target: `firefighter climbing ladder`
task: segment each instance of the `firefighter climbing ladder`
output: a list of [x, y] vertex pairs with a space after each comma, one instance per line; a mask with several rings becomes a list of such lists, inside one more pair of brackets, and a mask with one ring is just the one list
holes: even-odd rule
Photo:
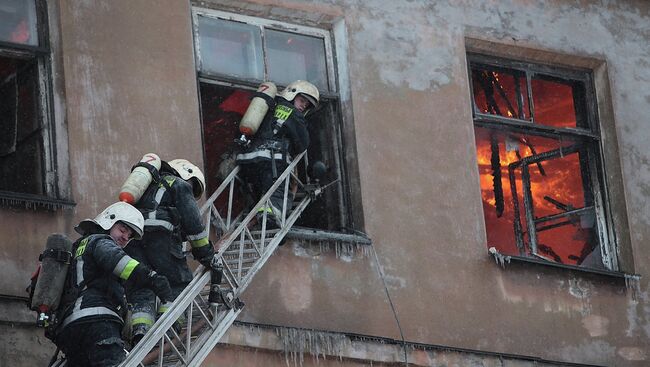
[[[261, 269], [297, 219], [314, 197], [320, 194], [321, 188], [316, 185], [302, 184], [292, 172], [299, 162], [307, 159], [303, 151], [284, 171], [269, 190], [245, 216], [243, 212], [233, 216], [233, 204], [239, 166], [233, 170], [207, 201], [201, 210], [206, 216], [206, 228], [210, 231], [212, 227], [218, 228], [224, 233], [216, 246], [218, 250], [217, 255], [222, 261], [224, 268], [222, 281], [220, 286], [222, 302], [213, 305], [208, 301], [211, 276], [211, 272], [201, 266], [196, 270], [193, 280], [178, 297], [171, 308], [156, 322], [148, 333], [130, 353], [120, 367], [151, 366], [199, 366], [232, 324], [242, 310], [243, 304], [239, 301], [239, 297], [250, 283], [255, 274]], [[282, 183], [284, 187], [284, 204], [282, 210], [282, 222], [278, 229], [266, 230], [267, 217], [265, 212], [259, 231], [250, 231], [249, 226], [259, 208], [265, 207], [272, 194]], [[293, 209], [287, 217], [292, 205], [288, 200], [289, 185], [292, 175], [307, 194]], [[219, 198], [227, 198], [227, 208], [223, 216], [214, 204]], [[184, 315], [186, 321], [179, 326], [175, 321]]]

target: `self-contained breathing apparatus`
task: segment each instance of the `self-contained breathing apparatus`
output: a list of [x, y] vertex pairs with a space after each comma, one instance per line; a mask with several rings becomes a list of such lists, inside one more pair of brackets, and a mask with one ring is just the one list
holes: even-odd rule
[[56, 312], [61, 302], [64, 289], [69, 268], [73, 258], [71, 241], [64, 234], [53, 234], [48, 237], [44, 252], [38, 256], [40, 263], [36, 271], [31, 278], [31, 283], [27, 289], [29, 293], [29, 302], [28, 307], [32, 310], [38, 312], [37, 326], [46, 328], [55, 321]]
[[[38, 312], [36, 326], [44, 328], [44, 335], [54, 342], [60, 331], [60, 327], [64, 317], [79, 296], [81, 291], [85, 286], [85, 280], [76, 285], [74, 273], [75, 269], [74, 264], [75, 258], [79, 256], [79, 243], [88, 242], [90, 238], [81, 238], [73, 243], [63, 234], [51, 234], [47, 240], [46, 249], [39, 257], [40, 264], [36, 272], [32, 275], [31, 282], [27, 289], [29, 293], [29, 309]], [[102, 238], [110, 238], [109, 235], [93, 235], [92, 241]]]

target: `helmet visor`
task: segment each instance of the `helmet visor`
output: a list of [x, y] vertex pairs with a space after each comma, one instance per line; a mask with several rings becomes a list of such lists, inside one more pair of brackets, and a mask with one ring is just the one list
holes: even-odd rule
[[318, 103], [315, 98], [309, 95], [304, 93], [300, 93], [300, 95], [307, 99], [310, 102], [311, 106], [307, 110], [312, 109], [316, 107]]
[[132, 230], [132, 234], [131, 238], [136, 240], [140, 240], [142, 237], [143, 233], [141, 229], [137, 226], [133, 224], [126, 221], [117, 221], [127, 226]]

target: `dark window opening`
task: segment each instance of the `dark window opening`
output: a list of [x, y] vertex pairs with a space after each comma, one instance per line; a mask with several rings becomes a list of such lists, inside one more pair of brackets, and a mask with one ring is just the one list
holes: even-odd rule
[[[584, 78], [564, 77], [545, 74], [532, 65], [514, 64], [510, 69], [506, 61], [493, 65], [471, 62], [470, 67], [474, 105], [476, 145], [488, 245], [502, 254], [531, 257], [555, 263], [599, 269], [615, 270], [613, 255], [605, 234], [602, 206], [597, 199], [602, 186], [600, 177], [599, 138], [581, 130], [596, 131], [591, 123], [587, 98], [588, 74]], [[537, 125], [543, 125], [542, 129], [532, 128]]]
[[39, 117], [38, 88], [38, 72], [36, 63], [32, 60], [26, 60], [14, 59], [0, 56], [0, 110], [0, 128], [4, 132], [0, 138], [0, 190], [23, 193], [44, 194], [43, 169], [42, 161], [43, 151], [42, 130]]
[[[238, 125], [248, 106], [253, 92], [252, 90], [201, 82], [200, 86], [205, 165], [208, 193], [213, 192], [221, 183], [233, 166], [228, 164], [227, 160], [237, 148], [235, 141], [241, 135]], [[308, 152], [310, 162], [322, 160], [329, 169], [322, 182], [326, 184], [335, 181], [338, 177], [338, 157], [335, 144], [329, 143], [338, 139], [335, 124], [335, 104], [329, 101], [322, 100], [321, 106], [307, 117], [311, 142]], [[341, 186], [338, 181], [325, 190], [322, 196], [310, 204], [297, 221], [295, 225], [328, 230], [341, 230], [341, 206], [337, 205], [342, 199]], [[243, 210], [246, 204], [245, 193], [240, 193], [234, 203], [235, 213]], [[303, 183], [307, 181], [307, 170], [300, 166], [299, 177]], [[215, 203], [217, 207], [225, 208], [227, 204], [224, 197], [221, 202]]]
[[55, 148], [52, 143], [54, 136], [53, 125], [50, 121], [50, 87], [49, 66], [50, 62], [47, 24], [46, 3], [41, 0], [0, 0], [0, 127], [3, 133], [0, 137], [0, 201], [2, 205], [33, 207], [42, 206], [49, 208], [57, 208], [68, 203], [64, 200], [59, 200], [58, 196], [54, 155]]

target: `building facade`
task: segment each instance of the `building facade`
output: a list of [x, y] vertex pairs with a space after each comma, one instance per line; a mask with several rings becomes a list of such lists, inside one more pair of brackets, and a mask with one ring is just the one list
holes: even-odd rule
[[645, 1], [347, 1], [230, 0], [86, 1], [0, 0], [0, 171], [0, 276], [0, 365], [23, 366], [46, 365], [55, 348], [34, 325], [35, 315], [25, 307], [25, 290], [48, 235], [56, 231], [74, 238], [74, 225], [117, 200], [118, 191], [133, 164], [145, 153], [156, 152], [164, 159], [186, 158], [205, 169], [209, 190], [219, 185], [219, 166], [237, 139], [237, 125], [257, 84], [270, 79], [282, 87], [295, 79], [307, 79], [319, 87], [323, 103], [310, 118], [310, 158], [327, 163], [327, 192], [306, 211], [297, 225], [316, 230], [314, 237], [291, 237], [263, 268], [244, 295], [245, 311], [203, 365], [338, 365], [507, 366], [550, 365], [644, 366], [650, 364], [650, 251], [645, 244], [650, 237], [650, 131], [646, 128], [650, 107], [650, 4]]

